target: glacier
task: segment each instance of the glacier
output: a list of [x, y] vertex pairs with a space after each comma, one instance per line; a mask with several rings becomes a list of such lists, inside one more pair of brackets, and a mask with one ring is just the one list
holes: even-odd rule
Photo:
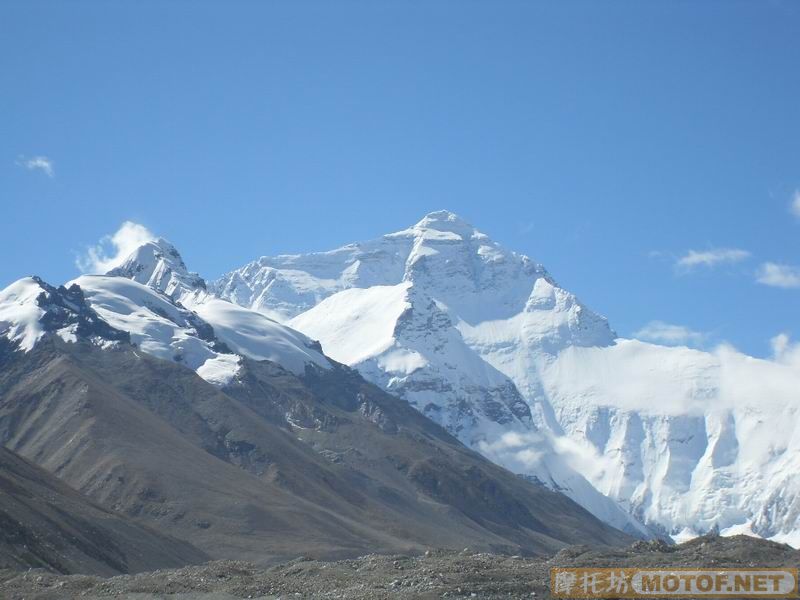
[[405, 400], [495, 462], [565, 492], [599, 517], [619, 527], [681, 538], [717, 529], [725, 533], [741, 532], [796, 543], [800, 538], [800, 431], [796, 413], [800, 402], [800, 360], [755, 359], [724, 345], [710, 352], [619, 338], [605, 320], [560, 286], [541, 264], [504, 248], [450, 211], [437, 211], [405, 230], [327, 252], [263, 257], [229, 273], [209, 286], [210, 293], [292, 327], [319, 341], [328, 356], [358, 369], [365, 377]]

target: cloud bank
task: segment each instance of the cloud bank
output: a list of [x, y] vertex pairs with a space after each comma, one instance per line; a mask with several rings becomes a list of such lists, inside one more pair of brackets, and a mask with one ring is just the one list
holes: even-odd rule
[[157, 238], [145, 226], [126, 220], [115, 233], [103, 236], [96, 245], [88, 248], [85, 253], [76, 259], [76, 265], [81, 272], [93, 274], [103, 274], [117, 266], [139, 246]]

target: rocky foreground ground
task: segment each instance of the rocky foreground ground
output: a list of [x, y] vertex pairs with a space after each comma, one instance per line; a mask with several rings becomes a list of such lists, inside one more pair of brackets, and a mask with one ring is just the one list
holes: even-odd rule
[[417, 557], [370, 555], [351, 560], [325, 562], [300, 558], [271, 568], [261, 568], [246, 562], [218, 561], [197, 566], [107, 578], [57, 575], [40, 570], [0, 572], [0, 598], [13, 600], [93, 598], [201, 600], [319, 598], [363, 599], [406, 598], [430, 599], [437, 598], [549, 598], [549, 569], [554, 566], [631, 567], [639, 566], [708, 567], [800, 567], [800, 552], [782, 544], [738, 536], [729, 538], [709, 537], [697, 539], [679, 546], [670, 546], [661, 542], [638, 542], [625, 549], [595, 549], [584, 546], [567, 547], [552, 557], [536, 558], [470, 552], [432, 551]]

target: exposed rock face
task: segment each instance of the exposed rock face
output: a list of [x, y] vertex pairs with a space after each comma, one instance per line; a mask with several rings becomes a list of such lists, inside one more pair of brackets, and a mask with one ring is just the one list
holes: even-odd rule
[[43, 290], [36, 299], [36, 303], [43, 311], [40, 322], [45, 332], [64, 332], [63, 335], [72, 335], [80, 338], [102, 340], [112, 342], [130, 342], [130, 336], [128, 332], [113, 328], [99, 317], [86, 301], [83, 292], [78, 284], [72, 284], [68, 289], [63, 286], [56, 288], [46, 283], [38, 277], [32, 278]]

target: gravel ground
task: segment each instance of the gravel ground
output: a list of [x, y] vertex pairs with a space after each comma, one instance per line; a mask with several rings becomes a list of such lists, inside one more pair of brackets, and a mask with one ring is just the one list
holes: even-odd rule
[[456, 598], [549, 598], [549, 569], [554, 566], [576, 566], [619, 567], [630, 566], [717, 567], [800, 566], [800, 553], [785, 545], [740, 536], [731, 538], [700, 538], [679, 546], [671, 546], [658, 542], [638, 542], [626, 549], [600, 549], [574, 545], [547, 559], [470, 552], [432, 551], [418, 557], [370, 555], [351, 560], [323, 562], [300, 558], [271, 568], [260, 568], [246, 562], [220, 561], [174, 570], [166, 570], [108, 578], [56, 575], [39, 570], [0, 573], [0, 597], [9, 600], [58, 599], [75, 598], [149, 600], [164, 599], [179, 600], [190, 599], [207, 600], [296, 598], [309, 599]]

